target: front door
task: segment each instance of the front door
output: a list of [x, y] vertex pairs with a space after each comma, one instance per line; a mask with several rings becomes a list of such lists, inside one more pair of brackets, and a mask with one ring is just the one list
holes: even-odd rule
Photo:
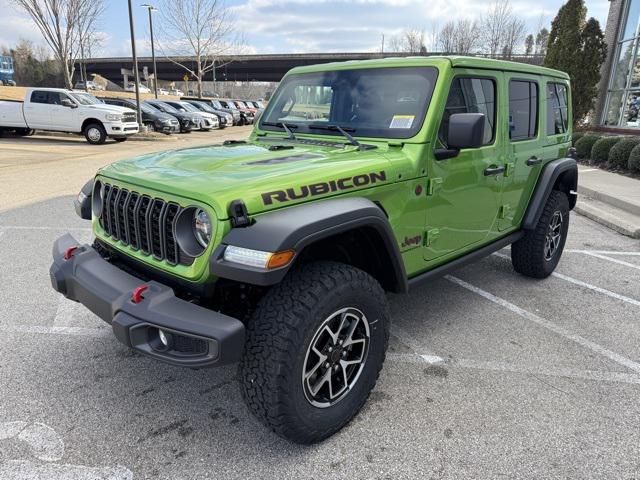
[[461, 150], [456, 157], [439, 161], [432, 157], [429, 163], [429, 181], [427, 209], [427, 230], [424, 241], [424, 256], [427, 261], [469, 248], [486, 240], [496, 221], [501, 193], [504, 162], [503, 138], [506, 119], [498, 107], [503, 100], [500, 95], [501, 73], [490, 74], [475, 70], [458, 70], [452, 80], [434, 147], [438, 148], [447, 147], [448, 120], [451, 115], [457, 113], [483, 113], [485, 117], [485, 144], [478, 148]]
[[540, 85], [537, 77], [516, 73], [505, 73], [505, 89], [508, 101], [509, 116], [508, 123], [509, 127], [507, 143], [507, 158], [503, 192], [499, 213], [498, 230], [502, 231], [519, 227], [540, 170], [543, 160], [541, 152], [543, 144], [540, 109]]
[[73, 108], [61, 104], [63, 100], [67, 100], [77, 105], [77, 103], [66, 94], [62, 92], [49, 92], [49, 99], [52, 115], [54, 129], [64, 131], [79, 131], [79, 126], [77, 120], [77, 108]]

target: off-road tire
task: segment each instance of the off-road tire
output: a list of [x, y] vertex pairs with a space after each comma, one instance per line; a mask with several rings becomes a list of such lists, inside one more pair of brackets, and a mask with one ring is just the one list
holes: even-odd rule
[[103, 126], [99, 123], [91, 123], [86, 126], [83, 132], [88, 143], [93, 145], [97, 145], [104, 144], [107, 138], [107, 133]]
[[[318, 442], [337, 432], [351, 420], [363, 406], [375, 385], [384, 361], [389, 337], [389, 314], [385, 292], [376, 280], [363, 271], [348, 265], [331, 262], [315, 262], [290, 272], [281, 283], [275, 286], [262, 298], [247, 324], [247, 335], [243, 359], [239, 368], [242, 395], [250, 411], [269, 428], [281, 436], [297, 443], [308, 444]], [[308, 349], [320, 326], [335, 312], [347, 307], [359, 309], [368, 319], [370, 335], [366, 360], [356, 381], [342, 398], [332, 405], [322, 408], [313, 405], [306, 395], [302, 378]]]
[[[535, 229], [526, 231], [525, 236], [511, 245], [511, 255], [513, 268], [519, 273], [534, 278], [546, 278], [554, 271], [560, 259], [566, 241], [569, 224], [569, 204], [566, 194], [557, 190], [553, 190], [549, 197]], [[545, 244], [547, 235], [555, 216], [559, 212], [562, 218], [561, 238], [553, 256], [549, 259], [545, 259]]]

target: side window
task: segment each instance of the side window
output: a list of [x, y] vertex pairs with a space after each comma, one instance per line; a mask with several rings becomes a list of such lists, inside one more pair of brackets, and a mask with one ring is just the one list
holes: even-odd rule
[[48, 92], [46, 91], [37, 91], [37, 90], [32, 92], [30, 100], [31, 103], [45, 104], [48, 103]]
[[485, 117], [484, 145], [491, 144], [495, 137], [495, 117], [496, 111], [495, 98], [496, 86], [494, 81], [490, 79], [478, 78], [458, 77], [453, 80], [440, 126], [438, 135], [439, 139], [444, 145], [448, 145], [448, 137], [449, 119], [452, 114], [461, 113], [483, 113]]
[[546, 131], [547, 135], [552, 135], [565, 133], [568, 128], [568, 120], [567, 116], [568, 112], [567, 106], [568, 104], [567, 93], [567, 89], [565, 85], [556, 83], [547, 83], [547, 99], [546, 97], [547, 110]]
[[509, 82], [509, 123], [510, 139], [514, 141], [535, 138], [537, 135], [538, 111], [538, 87], [537, 83], [528, 81], [513, 80]]
[[49, 104], [57, 105], [61, 105], [62, 103], [61, 104], [62, 99], [66, 99], [70, 98], [66, 95], [58, 92], [49, 92], [48, 101]]

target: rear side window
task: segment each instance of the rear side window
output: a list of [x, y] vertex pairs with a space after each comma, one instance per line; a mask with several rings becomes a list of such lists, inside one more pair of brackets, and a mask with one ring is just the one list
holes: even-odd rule
[[48, 92], [46, 91], [33, 91], [31, 95], [30, 103], [48, 104]]
[[515, 141], [534, 138], [537, 136], [538, 102], [538, 83], [518, 80], [511, 80], [509, 83], [509, 112], [510, 140]]
[[568, 128], [568, 108], [567, 89], [565, 85], [557, 83], [547, 83], [547, 112], [546, 131], [547, 135], [552, 135], [565, 133]]
[[485, 117], [484, 145], [491, 144], [495, 137], [495, 93], [496, 89], [494, 80], [483, 78], [479, 78], [457, 77], [452, 83], [439, 130], [439, 139], [444, 145], [448, 145], [448, 137], [449, 119], [452, 114], [461, 113], [483, 113]]

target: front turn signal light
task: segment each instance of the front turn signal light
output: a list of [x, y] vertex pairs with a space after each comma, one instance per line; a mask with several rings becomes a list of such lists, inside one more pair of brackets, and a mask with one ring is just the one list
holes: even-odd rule
[[269, 259], [267, 265], [267, 269], [274, 269], [279, 268], [285, 266], [290, 263], [296, 253], [292, 250], [288, 250], [281, 252], [273, 253]]

